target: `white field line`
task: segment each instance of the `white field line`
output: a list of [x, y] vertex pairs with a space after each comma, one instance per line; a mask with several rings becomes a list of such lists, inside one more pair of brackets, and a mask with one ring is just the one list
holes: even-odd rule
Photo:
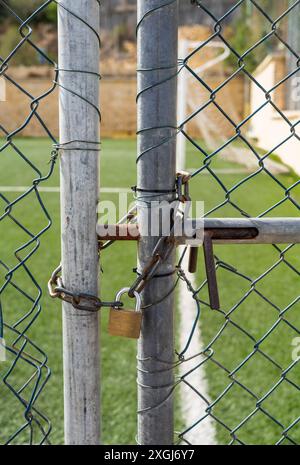
[[[180, 394], [181, 396], [181, 410], [186, 429], [193, 425], [195, 422], [205, 416], [207, 405], [188, 385], [182, 382]], [[189, 334], [194, 322], [196, 313], [196, 307], [194, 299], [183, 281], [180, 281], [179, 294], [180, 322], [180, 346], [184, 348]], [[188, 432], [184, 436], [191, 445], [212, 445], [216, 444], [216, 433], [213, 421], [209, 415], [208, 417]], [[209, 401], [208, 385], [203, 365], [186, 377], [186, 381], [194, 387], [205, 398]], [[185, 356], [187, 358], [200, 353], [204, 346], [201, 336], [200, 325], [198, 324], [189, 348]], [[180, 365], [180, 374], [181, 376], [191, 370], [201, 362], [201, 355]], [[185, 256], [182, 266], [193, 287], [196, 286], [194, 276], [188, 272], [188, 253]], [[178, 251], [182, 253], [184, 249], [183, 245]]]
[[[225, 168], [221, 169], [213, 169], [213, 172], [216, 174], [224, 174], [228, 175], [237, 174], [248, 174], [255, 171], [251, 170], [253, 169], [237, 168]], [[196, 171], [198, 169], [194, 168], [189, 168], [185, 171], [187, 171], [190, 173], [192, 173]], [[204, 170], [200, 173], [203, 175], [211, 175], [211, 174], [208, 170]]]
[[[33, 186], [0, 186], [0, 192], [25, 192], [31, 188]], [[99, 190], [103, 193], [131, 193], [132, 191], [131, 189], [123, 188], [116, 188], [104, 187]], [[39, 192], [52, 193], [59, 193], [61, 188], [57, 187], [45, 187], [39, 186], [38, 188]]]

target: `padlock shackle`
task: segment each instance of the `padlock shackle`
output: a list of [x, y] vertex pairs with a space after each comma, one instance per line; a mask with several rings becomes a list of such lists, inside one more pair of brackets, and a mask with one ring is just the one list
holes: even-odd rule
[[[136, 300], [136, 306], [135, 311], [138, 312], [141, 310], [141, 298], [140, 294], [136, 291], [133, 292], [135, 293], [133, 293]], [[122, 288], [116, 295], [116, 301], [119, 302], [121, 298], [121, 296], [129, 292], [130, 291], [130, 287], [124, 287], [126, 288]]]

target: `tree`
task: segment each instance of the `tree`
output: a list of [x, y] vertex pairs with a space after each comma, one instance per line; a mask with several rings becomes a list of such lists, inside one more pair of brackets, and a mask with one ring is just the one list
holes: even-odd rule
[[[41, 0], [5, 0], [5, 3], [11, 7], [21, 19], [25, 20], [35, 12], [41, 5]], [[43, 22], [56, 23], [56, 17], [57, 7], [56, 3], [52, 3], [43, 9], [33, 18], [32, 22]], [[0, 19], [13, 18], [8, 9], [2, 4], [0, 4]]]

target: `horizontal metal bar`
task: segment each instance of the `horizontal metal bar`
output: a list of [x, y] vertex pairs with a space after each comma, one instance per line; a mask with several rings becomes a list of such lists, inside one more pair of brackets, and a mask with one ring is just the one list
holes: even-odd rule
[[212, 242], [222, 241], [226, 241], [228, 244], [228, 241], [237, 241], [246, 240], [248, 243], [250, 239], [256, 238], [259, 234], [257, 228], [251, 227], [227, 227], [223, 228], [213, 227], [207, 227], [205, 222], [205, 227], [204, 231], [210, 235]]
[[[203, 222], [205, 231], [210, 233], [213, 242], [216, 244], [280, 244], [300, 243], [300, 218], [206, 218], [204, 219], [190, 219], [186, 220], [186, 231], [195, 231], [195, 236], [200, 237], [203, 230]], [[123, 224], [121, 225], [97, 225], [97, 231], [99, 241], [140, 240], [139, 228], [137, 224]], [[176, 244], [185, 244], [192, 238], [190, 237], [176, 237]]]
[[[232, 243], [249, 244], [281, 244], [300, 243], [300, 218], [205, 218], [204, 223], [204, 227], [205, 231], [210, 230], [214, 232], [212, 237], [214, 244], [228, 244]], [[203, 228], [203, 219], [189, 219], [187, 222], [188, 227], [198, 232]], [[184, 243], [188, 240], [183, 238], [179, 242]]]
[[123, 224], [107, 225], [97, 224], [97, 233], [99, 241], [119, 241], [121, 240], [126, 241], [131, 240], [129, 241], [139, 240], [140, 236], [139, 229], [137, 224]]

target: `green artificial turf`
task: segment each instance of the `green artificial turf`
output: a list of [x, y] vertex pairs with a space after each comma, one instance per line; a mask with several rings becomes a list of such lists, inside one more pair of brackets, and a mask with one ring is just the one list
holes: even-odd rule
[[[257, 289], [260, 294], [252, 290], [248, 298], [232, 312], [230, 318], [258, 341], [278, 319], [278, 309], [282, 310], [299, 296], [299, 277], [283, 260], [264, 278], [253, 285], [254, 281], [279, 260], [279, 253], [271, 246], [215, 246], [215, 255], [253, 281], [246, 279], [224, 268], [217, 269], [222, 311], [228, 314], [250, 289]], [[53, 220], [53, 226], [41, 239], [41, 246], [28, 264], [43, 289], [43, 311], [30, 331], [30, 335], [48, 354], [52, 377], [39, 402], [39, 406], [51, 419], [53, 424], [52, 443], [63, 443], [63, 422], [61, 324], [60, 303], [49, 299], [46, 288], [49, 276], [60, 260], [60, 240], [59, 193], [41, 193]], [[102, 313], [102, 368], [103, 442], [109, 444], [134, 444], [136, 432], [136, 342], [109, 337], [106, 331], [108, 311], [104, 309]], [[191, 189], [193, 199], [204, 200], [206, 212], [219, 205], [213, 216], [241, 216], [233, 204], [253, 216], [259, 215], [284, 198], [284, 189], [266, 174], [261, 173], [246, 182], [241, 183], [250, 173], [235, 172], [242, 166], [220, 159], [211, 163], [211, 167], [223, 184], [208, 174], [201, 174], [192, 180]], [[286, 427], [299, 416], [299, 393], [295, 386], [299, 386], [300, 376], [297, 367], [290, 374], [292, 382], [284, 381], [264, 405], [269, 417], [260, 411], [236, 433], [241, 442], [271, 444], [280, 438], [281, 428], [270, 416]], [[253, 349], [254, 341], [230, 322], [214, 346], [215, 358], [228, 372], [210, 360], [205, 366], [211, 400], [215, 400], [230, 383], [229, 375]], [[102, 144], [101, 183], [103, 187], [130, 187], [136, 183], [135, 140], [104, 140]], [[102, 299], [112, 300], [117, 290], [131, 283], [134, 278], [133, 270], [136, 260], [136, 245], [118, 243], [102, 253]], [[281, 367], [287, 368], [291, 362], [292, 340], [298, 335], [293, 328], [300, 326], [299, 303], [295, 303], [285, 315], [290, 326], [283, 320], [261, 345], [264, 353], [276, 360]], [[279, 380], [282, 372], [258, 352], [235, 376], [259, 399]], [[213, 413], [232, 430], [255, 409], [255, 399], [236, 384], [216, 405]], [[9, 148], [0, 153], [0, 186], [29, 186], [37, 174]], [[0, 423], [0, 441], [12, 432], [16, 426], [22, 424], [23, 409], [3, 385], [0, 391], [2, 400]], [[43, 173], [47, 172], [51, 149], [49, 142], [43, 139], [16, 139], [16, 144]], [[16, 262], [12, 251], [26, 239], [11, 220], [6, 219], [0, 223], [1, 258], [11, 266]], [[14, 215], [21, 220], [33, 231], [38, 231], [48, 224], [33, 194], [14, 207]], [[201, 333], [206, 346], [225, 322], [224, 314], [212, 311], [203, 304], [201, 319]], [[2, 302], [4, 317], [9, 323], [15, 322], [19, 311], [22, 315], [24, 301], [14, 289], [6, 288]], [[268, 214], [272, 216], [298, 216], [298, 209], [288, 199]], [[196, 168], [203, 164], [203, 156], [191, 145], [188, 149], [187, 167]], [[300, 269], [300, 248], [296, 245], [285, 256], [295, 268]], [[36, 295], [36, 290], [20, 271], [15, 277], [19, 285]], [[227, 443], [231, 440], [228, 432], [220, 423], [217, 427], [218, 443]], [[295, 182], [293, 175], [277, 175], [278, 181], [288, 188]], [[59, 186], [58, 165], [51, 179], [44, 186]], [[197, 278], [200, 284], [205, 277], [203, 261], [200, 257]], [[118, 200], [117, 194], [102, 194], [102, 200]], [[9, 192], [4, 195], [12, 202], [21, 193]], [[299, 443], [300, 435], [296, 426], [290, 435]], [[299, 201], [299, 189], [294, 188], [292, 195]], [[207, 302], [206, 287], [199, 296]], [[2, 377], [7, 367], [5, 363], [0, 369]], [[16, 373], [15, 381], [21, 383], [22, 369], [18, 378]], [[226, 198], [233, 203], [223, 205]], [[266, 297], [273, 305], [269, 304], [261, 295]], [[230, 197], [225, 193], [232, 189]], [[1, 201], [2, 212], [5, 204]]]

